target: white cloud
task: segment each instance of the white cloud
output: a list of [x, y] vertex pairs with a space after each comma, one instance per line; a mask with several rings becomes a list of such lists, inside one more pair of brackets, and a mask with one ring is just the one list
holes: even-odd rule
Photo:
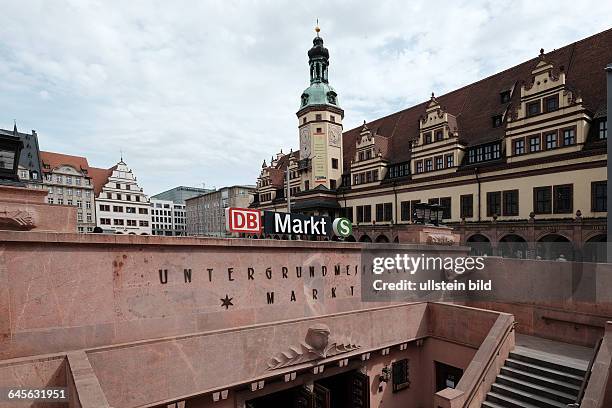
[[436, 4], [425, 1], [384, 1], [379, 4], [347, 2], [217, 2], [81, 1], [49, 2], [41, 0], [20, 2], [0, 1], [6, 18], [0, 28], [3, 62], [0, 66], [0, 108], [7, 116], [0, 119], [6, 128], [15, 116], [21, 129], [38, 129], [42, 149], [88, 156], [92, 165], [109, 166], [117, 161], [121, 148], [128, 163], [135, 171], [148, 194], [178, 185], [254, 183], [262, 161], [282, 148], [297, 147], [296, 112], [302, 90], [308, 85], [307, 52], [312, 43], [314, 18], [320, 17], [323, 36], [331, 55], [330, 81], [336, 89], [345, 112], [345, 129], [425, 100], [432, 91], [441, 94], [537, 55], [539, 48], [552, 49], [608, 28], [612, 5], [608, 2], [582, 1], [581, 8], [590, 12], [575, 12], [575, 2], [455, 2]]

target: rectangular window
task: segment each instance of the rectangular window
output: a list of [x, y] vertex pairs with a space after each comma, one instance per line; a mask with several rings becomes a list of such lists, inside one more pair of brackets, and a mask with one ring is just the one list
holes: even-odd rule
[[454, 156], [451, 154], [446, 156], [446, 167], [449, 168], [454, 167]]
[[100, 211], [110, 211], [110, 205], [108, 205], [100, 204], [99, 209], [100, 207]]
[[365, 171], [366, 183], [370, 183], [372, 180], [372, 176], [370, 171], [367, 171], [366, 173]]
[[607, 212], [607, 181], [600, 181], [596, 182], [591, 182], [591, 206], [593, 212]]
[[437, 130], [435, 134], [435, 140], [438, 141], [442, 141], [443, 139], [443, 131], [441, 130]]
[[432, 142], [432, 136], [431, 132], [428, 132], [424, 134], [424, 143], [427, 144]]
[[470, 163], [474, 163], [475, 161], [475, 151], [474, 149], [470, 149], [469, 151], [468, 158], [468, 162]]
[[442, 211], [443, 213], [442, 218], [445, 219], [450, 219], [451, 217], [451, 197], [443, 197], [441, 198], [440, 198], [439, 202], [442, 207]]
[[315, 114], [315, 120], [317, 121], [321, 121], [322, 119], [322, 114]]
[[100, 224], [105, 225], [110, 225], [111, 223], [111, 219], [109, 218], [100, 218]]
[[378, 170], [373, 170], [372, 173], [372, 177], [373, 181], [378, 181]]
[[497, 216], [501, 215], [501, 191], [495, 192], [487, 192], [487, 217], [491, 217], [495, 215]]
[[344, 211], [344, 217], [348, 218], [352, 223], [354, 221], [353, 216], [353, 207], [345, 207], [343, 213]]
[[334, 169], [338, 169], [338, 159], [336, 158], [332, 158], [331, 160], [332, 168]]
[[149, 226], [149, 222], [147, 221], [145, 221], [141, 220], [140, 222], [139, 220], [139, 225], [142, 227], [147, 227]]
[[48, 198], [47, 200], [48, 204], [54, 204], [54, 199], [52, 198]]
[[499, 159], [501, 156], [501, 145], [498, 143], [497, 143], [493, 145], [493, 159]]
[[541, 110], [540, 101], [538, 100], [539, 101], [532, 102], [527, 104], [527, 115], [529, 116], [533, 116], [539, 114]]
[[558, 185], [553, 187], [554, 203], [554, 214], [565, 214], [572, 213], [573, 209], [573, 187], [572, 183], [567, 185]]
[[411, 213], [410, 208], [411, 208], [410, 203], [410, 201], [403, 201], [400, 203], [401, 209], [401, 220], [404, 221], [410, 221], [411, 216], [410, 218]]
[[517, 216], [519, 213], [519, 192], [520, 191], [516, 190], [503, 191], [503, 216]]
[[393, 208], [392, 203], [384, 203], [383, 218], [384, 221], [388, 222], [393, 220]]
[[335, 190], [337, 186], [336, 182], [337, 181], [332, 179], [331, 181], [330, 179], [330, 189]]
[[416, 164], [416, 173], [422, 173], [423, 171], [423, 163], [422, 161], [418, 161]]
[[86, 201], [86, 209], [91, 209], [91, 203], [90, 201]]
[[482, 147], [478, 147], [476, 150], [476, 161], [479, 162], [483, 161], [483, 149]]
[[392, 375], [393, 393], [410, 387], [409, 372], [409, 363], [408, 359], [402, 359], [392, 363]]
[[552, 190], [550, 186], [546, 187], [536, 187], [533, 189], [534, 201], [534, 212], [537, 214], [548, 214], [552, 213]]
[[432, 161], [432, 159], [426, 159], [425, 162], [425, 171], [428, 172], [433, 170]]
[[500, 93], [500, 97], [502, 105], [503, 104], [508, 103], [510, 100], [510, 91], [504, 91]]
[[514, 140], [514, 154], [517, 155], [521, 155], [525, 153], [525, 143], [524, 139]]
[[355, 174], [353, 177], [353, 185], [358, 185], [359, 183], [359, 175]]
[[607, 139], [607, 121], [605, 120], [603, 120], [599, 122], [598, 136], [600, 140]]
[[115, 183], [115, 188], [117, 189], [121, 189], [121, 184], [119, 183]]
[[442, 169], [444, 168], [444, 164], [443, 157], [441, 156], [439, 156], [435, 158], [436, 162], [436, 168], [437, 170]]
[[63, 199], [62, 198], [58, 198], [58, 203], [59, 205], [63, 205]]
[[556, 132], [546, 134], [545, 139], [546, 137], [546, 149], [548, 150], [553, 149], [557, 147], [557, 132], [555, 131]]
[[381, 204], [376, 204], [376, 220], [377, 222], [381, 222], [384, 221], [384, 210], [382, 202]]
[[460, 214], [461, 218], [469, 218], [473, 217], [473, 197], [472, 193], [467, 195], [461, 195], [460, 198]]
[[546, 112], [552, 112], [557, 110], [559, 106], [559, 96], [558, 94], [545, 98], [545, 106]]
[[127, 226], [133, 226], [133, 227], [137, 226], [136, 224], [136, 220], [127, 220]]
[[335, 123], [335, 117], [334, 115], [330, 115], [330, 121], [333, 123]]
[[125, 207], [126, 213], [135, 214], [136, 212], [136, 208], [134, 207]]
[[484, 155], [483, 157], [485, 161], [491, 160], [492, 156], [492, 146], [490, 145], [488, 145], [483, 147]]
[[76, 206], [79, 208], [82, 208], [82, 202], [81, 200], [77, 200], [76, 202]]
[[530, 152], [537, 152], [541, 150], [541, 145], [540, 136], [538, 135], [539, 136], [534, 136], [530, 137], [529, 142], [530, 140]]
[[421, 202], [419, 201], [421, 200], [412, 200], [410, 201], [411, 213], [411, 220], [414, 220], [415, 216], [415, 212], [414, 209], [416, 204]]
[[114, 219], [113, 222], [114, 225], [124, 225], [124, 220], [122, 219]]
[[359, 182], [360, 184], [364, 184], [366, 181], [366, 177], [365, 173], [360, 173], [359, 176]]
[[365, 222], [371, 222], [371, 206], [367, 205], [368, 206], [357, 206], [357, 221], [358, 223]]
[[500, 127], [502, 124], [502, 115], [494, 115], [492, 119], [492, 124], [494, 128]]
[[361, 161], [365, 160], [365, 155], [364, 151], [360, 151], [358, 154], [358, 160]]
[[113, 206], [113, 212], [123, 212], [123, 207], [121, 206]]
[[428, 199], [428, 204], [440, 204], [440, 199], [438, 198], [432, 198]]
[[566, 146], [570, 146], [575, 144], [575, 132], [574, 128], [570, 128], [568, 129], [564, 129], [563, 132], [563, 145]]

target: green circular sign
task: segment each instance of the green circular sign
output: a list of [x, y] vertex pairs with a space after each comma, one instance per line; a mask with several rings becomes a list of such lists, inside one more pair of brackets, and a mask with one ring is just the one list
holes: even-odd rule
[[333, 222], [333, 226], [332, 224], [334, 234], [340, 237], [346, 238], [352, 234], [352, 222], [347, 218], [336, 218]]

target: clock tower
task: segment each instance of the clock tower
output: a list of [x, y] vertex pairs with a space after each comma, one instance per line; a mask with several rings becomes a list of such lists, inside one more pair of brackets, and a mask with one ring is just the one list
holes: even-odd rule
[[343, 168], [342, 123], [344, 112], [339, 106], [337, 93], [329, 84], [328, 78], [329, 56], [328, 49], [324, 47], [323, 40], [319, 35], [320, 30], [318, 25], [315, 30], [317, 34], [313, 41], [313, 47], [308, 51], [310, 74], [310, 86], [302, 93], [300, 108], [297, 113], [299, 124], [300, 151], [301, 185], [301, 190], [306, 190], [321, 186], [334, 190], [340, 185]]

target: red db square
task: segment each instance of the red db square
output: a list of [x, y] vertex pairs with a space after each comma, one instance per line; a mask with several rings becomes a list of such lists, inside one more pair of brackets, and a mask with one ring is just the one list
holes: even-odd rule
[[260, 210], [255, 210], [239, 208], [226, 208], [226, 228], [228, 232], [249, 233], [260, 233], [262, 229], [262, 219]]

